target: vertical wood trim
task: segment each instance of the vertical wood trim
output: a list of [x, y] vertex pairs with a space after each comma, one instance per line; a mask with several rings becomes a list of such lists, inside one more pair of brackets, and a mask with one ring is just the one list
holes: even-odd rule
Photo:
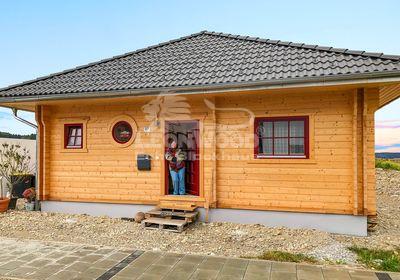
[[[211, 201], [214, 207], [216, 207], [217, 199], [217, 151], [216, 153], [217, 147], [216, 148], [217, 143], [216, 137], [217, 137], [216, 133], [217, 127], [217, 120], [215, 106], [212, 110], [213, 131], [213, 137], [212, 150], [213, 148], [212, 157], [212, 164], [213, 168], [212, 175], [212, 201]], [[214, 103], [216, 107], [216, 99], [214, 96]]]
[[165, 159], [164, 155], [165, 151], [164, 150], [166, 141], [165, 137], [165, 121], [167, 121], [163, 119], [159, 121], [161, 124], [159, 129], [161, 129], [161, 136], [160, 153], [159, 151], [160, 159], [160, 165], [161, 167], [159, 177], [160, 175], [160, 194], [161, 196], [165, 196], [166, 195], [165, 184], [166, 184], [165, 177], [166, 177], [165, 170], [166, 166], [165, 165]]
[[362, 133], [363, 155], [363, 206], [363, 211], [364, 215], [367, 215], [368, 209], [367, 200], [368, 202], [368, 183], [367, 172], [368, 156], [367, 141], [367, 137], [368, 133], [367, 129], [367, 101], [366, 94], [364, 89], [362, 89], [363, 101], [363, 126]]
[[357, 133], [357, 129], [358, 101], [358, 93], [356, 89], [353, 93], [353, 116], [352, 120], [353, 130], [353, 137], [352, 141], [353, 149], [353, 182], [354, 186], [353, 187], [353, 214], [356, 215], [358, 214], [358, 159], [357, 138], [358, 138]]

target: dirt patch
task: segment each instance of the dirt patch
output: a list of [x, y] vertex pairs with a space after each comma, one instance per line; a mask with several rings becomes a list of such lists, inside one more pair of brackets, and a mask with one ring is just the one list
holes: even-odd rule
[[260, 225], [246, 225], [227, 223], [199, 223], [180, 234], [162, 231], [143, 230], [139, 224], [127, 221], [105, 217], [95, 217], [84, 215], [48, 214], [50, 213], [16, 211], [0, 214], [0, 236], [25, 239], [33, 239], [51, 241], [61, 241], [119, 247], [129, 247], [144, 250], [158, 250], [181, 253], [213, 255], [236, 257], [248, 257], [260, 255], [266, 251], [271, 251], [275, 250], [306, 254], [335, 262], [354, 264], [355, 260], [354, 254], [348, 251], [347, 247], [353, 245], [362, 246], [370, 248], [393, 249], [400, 246], [400, 172], [377, 170], [378, 220], [378, 229], [367, 237], [352, 237], [327, 233], [315, 230], [276, 228], [271, 228]]

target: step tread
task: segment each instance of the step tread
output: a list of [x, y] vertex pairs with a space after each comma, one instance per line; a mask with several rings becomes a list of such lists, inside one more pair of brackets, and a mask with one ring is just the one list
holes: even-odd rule
[[170, 219], [159, 218], [155, 217], [150, 217], [152, 218], [148, 218], [142, 221], [142, 223], [149, 223], [166, 225], [183, 226], [187, 224], [188, 223], [184, 220]]

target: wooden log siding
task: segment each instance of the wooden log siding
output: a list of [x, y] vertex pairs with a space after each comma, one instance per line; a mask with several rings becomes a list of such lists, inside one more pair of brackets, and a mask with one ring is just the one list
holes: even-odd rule
[[[363, 92], [368, 111], [363, 116], [363, 102], [354, 103], [355, 98], [361, 98], [355, 90], [339, 91], [330, 90], [303, 92], [229, 93], [206, 97], [216, 105], [215, 112], [204, 103], [204, 95], [188, 95], [186, 101], [191, 105], [189, 118], [199, 120], [201, 129], [200, 141], [202, 145], [200, 164], [200, 197], [194, 201], [200, 206], [215, 206], [221, 208], [228, 208], [350, 214], [363, 214], [365, 204], [368, 208], [366, 214], [372, 215], [376, 214], [374, 172], [373, 133], [374, 111], [378, 106], [377, 90], [371, 89]], [[44, 133], [41, 149], [45, 151], [43, 169], [44, 179], [42, 190], [44, 199], [64, 201], [83, 201], [125, 203], [156, 204], [163, 196], [164, 190], [162, 146], [164, 141], [162, 127], [152, 126], [151, 132], [145, 133], [143, 127], [151, 125], [141, 107], [152, 99], [148, 97], [127, 99], [123, 101], [110, 99], [106, 101], [83, 101], [79, 103], [63, 102], [48, 104], [41, 108], [43, 124], [39, 130]], [[310, 116], [310, 159], [254, 159], [254, 128], [247, 110], [251, 111], [255, 117], [294, 116]], [[63, 128], [61, 119], [86, 117], [90, 118], [87, 123], [87, 153], [63, 153], [61, 146]], [[127, 114], [134, 118], [138, 128], [135, 141], [130, 147], [120, 148], [112, 144], [108, 129], [109, 121], [122, 114]], [[138, 171], [136, 167], [136, 156], [139, 152], [153, 155], [152, 170], [148, 172]], [[363, 144], [360, 135], [365, 135], [365, 148], [367, 152], [363, 165]], [[365, 198], [362, 186], [366, 186], [367, 194]], [[367, 170], [364, 178], [362, 168], [366, 166]], [[167, 120], [161, 116], [159, 121]]]

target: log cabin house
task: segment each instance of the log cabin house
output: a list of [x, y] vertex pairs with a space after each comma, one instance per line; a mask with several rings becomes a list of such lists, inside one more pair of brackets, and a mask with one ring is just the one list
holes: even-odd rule
[[[195, 34], [5, 88], [0, 90], [0, 106], [35, 112], [38, 129], [38, 191], [42, 211], [50, 211], [123, 217], [132, 216], [138, 211], [145, 211], [162, 202], [196, 204], [203, 218], [209, 220], [321, 229], [330, 232], [365, 235], [367, 231], [367, 218], [376, 214], [374, 155], [374, 112], [400, 96], [400, 56], [255, 38], [203, 31]], [[174, 138], [180, 147], [186, 150], [186, 195], [172, 195], [170, 177], [164, 155], [168, 138]]]

